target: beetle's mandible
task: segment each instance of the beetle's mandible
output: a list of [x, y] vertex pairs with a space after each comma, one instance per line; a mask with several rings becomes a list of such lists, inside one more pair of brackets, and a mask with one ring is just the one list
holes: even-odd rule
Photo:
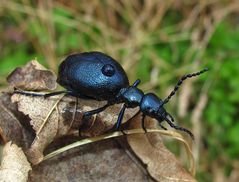
[[168, 96], [163, 101], [153, 93], [145, 93], [137, 87], [140, 82], [139, 78], [131, 85], [129, 85], [129, 80], [124, 70], [119, 63], [109, 56], [100, 52], [86, 52], [70, 55], [60, 64], [58, 74], [57, 82], [67, 90], [64, 91], [54, 92], [46, 94], [34, 93], [30, 93], [20, 90], [15, 90], [15, 93], [34, 96], [42, 96], [47, 97], [64, 93], [81, 98], [86, 98], [98, 100], [106, 100], [107, 104], [97, 109], [85, 112], [83, 116], [90, 116], [101, 112], [111, 105], [122, 103], [124, 104], [119, 114], [116, 125], [117, 131], [120, 127], [124, 114], [126, 108], [134, 108], [139, 106], [140, 110], [143, 114], [142, 123], [142, 128], [146, 131], [144, 124], [144, 119], [146, 115], [157, 120], [160, 126], [164, 129], [167, 129], [161, 124], [164, 120], [174, 129], [183, 131], [189, 134], [193, 139], [193, 134], [185, 128], [177, 126], [173, 123], [174, 119], [164, 108], [164, 106], [176, 92], [181, 84], [188, 78], [200, 75], [208, 70], [207, 68], [195, 73], [185, 75], [180, 79], [175, 87]]

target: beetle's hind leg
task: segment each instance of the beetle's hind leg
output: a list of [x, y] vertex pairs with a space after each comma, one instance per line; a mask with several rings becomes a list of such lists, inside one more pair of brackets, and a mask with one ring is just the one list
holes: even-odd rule
[[45, 97], [45, 98], [57, 95], [64, 94], [71, 94], [71, 92], [66, 90], [67, 91], [60, 91], [49, 93], [40, 93], [28, 91], [20, 90], [16, 88], [14, 88], [14, 93], [23, 95], [27, 96], [38, 97]]

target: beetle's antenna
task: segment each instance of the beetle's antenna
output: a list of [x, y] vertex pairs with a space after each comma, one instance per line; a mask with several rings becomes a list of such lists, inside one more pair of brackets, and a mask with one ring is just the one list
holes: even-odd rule
[[204, 69], [198, 72], [187, 74], [181, 77], [181, 79], [179, 80], [177, 84], [168, 96], [169, 97], [165, 98], [162, 104], [163, 105], [167, 103], [171, 98], [178, 90], [180, 86], [183, 82], [184, 81], [188, 78], [189, 78], [201, 75], [202, 74], [207, 71], [208, 71], [208, 68], [204, 68]]

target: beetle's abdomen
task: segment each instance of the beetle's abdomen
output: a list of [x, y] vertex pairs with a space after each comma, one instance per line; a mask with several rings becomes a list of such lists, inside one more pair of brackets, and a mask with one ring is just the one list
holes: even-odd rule
[[59, 67], [58, 76], [57, 82], [68, 90], [72, 91], [83, 96], [91, 97], [97, 100], [114, 100], [117, 94], [121, 88], [129, 87], [129, 82], [126, 74], [120, 64], [110, 57], [102, 53], [98, 52], [90, 52], [88, 53], [83, 53], [71, 55], [64, 60]]

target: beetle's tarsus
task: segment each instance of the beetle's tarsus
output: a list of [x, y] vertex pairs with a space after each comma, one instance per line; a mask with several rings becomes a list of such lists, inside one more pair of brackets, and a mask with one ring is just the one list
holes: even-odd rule
[[174, 122], [174, 117], [173, 119], [172, 115], [167, 112], [166, 115], [166, 117], [169, 117], [170, 121], [173, 122]]
[[190, 136], [194, 141], [194, 135], [191, 133], [192, 132], [187, 129], [176, 125], [175, 125], [169, 120], [167, 119], [169, 118], [165, 118], [165, 121], [173, 128], [177, 130], [179, 130], [185, 132], [190, 135]]
[[124, 136], [128, 134], [123, 131], [125, 130], [120, 130], [120, 133], [121, 131]]
[[162, 129], [166, 130], [168, 129], [161, 124], [160, 122], [159, 125]]

